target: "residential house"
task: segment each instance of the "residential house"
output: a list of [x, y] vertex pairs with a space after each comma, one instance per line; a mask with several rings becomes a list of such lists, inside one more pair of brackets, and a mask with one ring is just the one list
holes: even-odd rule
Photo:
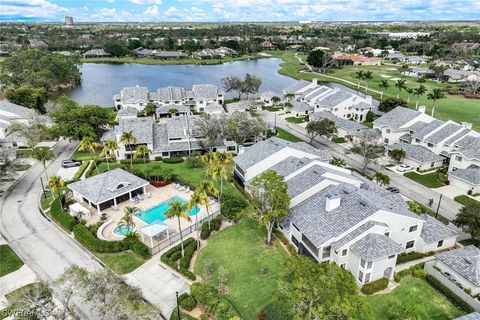
[[133, 56], [137, 58], [144, 58], [149, 57], [155, 55], [156, 51], [148, 49], [145, 49], [141, 47], [136, 49], [133, 52]]
[[417, 171], [421, 171], [430, 169], [438, 167], [441, 167], [444, 163], [445, 158], [436, 154], [425, 147], [418, 145], [411, 144], [407, 143], [395, 143], [386, 146], [386, 151], [387, 155], [391, 155], [392, 150], [402, 150], [405, 152], [405, 156], [400, 160], [405, 164], [409, 165]]
[[310, 121], [317, 120], [328, 119], [334, 122], [337, 129], [337, 136], [342, 137], [349, 137], [354, 136], [368, 129], [368, 127], [364, 125], [357, 122], [338, 117], [329, 111], [322, 111], [320, 112], [316, 112], [311, 114], [309, 119]]
[[454, 320], [480, 320], [480, 313], [478, 312], [471, 312], [473, 313], [466, 314], [466, 315], [455, 318]]
[[26, 141], [23, 137], [16, 133], [10, 131], [11, 124], [18, 122], [27, 124], [36, 114], [33, 110], [24, 107], [10, 102], [6, 100], [0, 100], [0, 147], [4, 150], [8, 150], [10, 161], [14, 154], [14, 151], [11, 149], [16, 149], [20, 147], [27, 147]]
[[93, 58], [108, 57], [111, 55], [104, 51], [104, 49], [93, 49], [84, 53], [83, 56], [85, 58]]
[[303, 142], [297, 143], [288, 142], [277, 138], [271, 138], [250, 147], [234, 158], [235, 166], [234, 177], [248, 192], [250, 180], [267, 170], [274, 170], [285, 179], [291, 201], [288, 217], [278, 228], [287, 238], [299, 253], [306, 255], [319, 262], [332, 262], [350, 271], [361, 285], [382, 278], [393, 279], [398, 254], [412, 251], [425, 252], [441, 250], [452, 247], [456, 240], [456, 232], [432, 218], [424, 216], [418, 216], [411, 212], [402, 198], [379, 187], [355, 172], [328, 164], [330, 156], [327, 150], [319, 150]]
[[459, 83], [464, 82], [467, 80], [473, 80], [480, 81], [480, 71], [469, 71], [453, 69], [447, 69], [446, 71], [445, 69], [443, 76], [447, 78], [448, 82], [455, 83]]
[[180, 51], [157, 51], [154, 55], [155, 59], [164, 60], [170, 60], [183, 59], [188, 58], [188, 54], [185, 53]]
[[260, 48], [261, 46], [262, 50], [271, 50], [275, 48], [275, 46], [271, 41], [267, 40], [264, 41], [260, 43]]
[[338, 52], [333, 53], [333, 58], [336, 60], [350, 60], [352, 61], [354, 65], [380, 65], [382, 61], [382, 59], [381, 58], [373, 57], [369, 57], [359, 54], [350, 54]]

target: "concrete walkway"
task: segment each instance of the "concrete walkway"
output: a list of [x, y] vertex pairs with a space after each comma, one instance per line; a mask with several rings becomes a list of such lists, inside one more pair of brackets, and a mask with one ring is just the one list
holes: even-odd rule
[[28, 284], [36, 282], [37, 278], [34, 272], [25, 264], [21, 268], [0, 278], [0, 310], [7, 306], [7, 301], [5, 295]]
[[173, 310], [176, 308], [176, 291], [180, 294], [184, 292], [189, 292], [190, 282], [178, 275], [167, 266], [160, 262], [160, 257], [163, 252], [153, 256], [151, 259], [132, 272], [125, 275], [126, 282], [132, 286], [141, 287], [144, 297], [150, 302], [155, 304], [160, 307], [163, 315], [168, 319]]

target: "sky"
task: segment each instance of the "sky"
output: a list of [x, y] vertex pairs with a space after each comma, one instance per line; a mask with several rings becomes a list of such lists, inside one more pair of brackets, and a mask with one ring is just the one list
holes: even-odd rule
[[400, 1], [384, 0], [83, 0], [0, 0], [0, 21], [29, 21], [62, 22], [65, 16], [74, 16], [74, 21], [81, 22], [187, 22], [191, 21], [206, 22], [250, 21], [400, 21], [423, 20], [480, 20], [480, 0], [404, 0]]

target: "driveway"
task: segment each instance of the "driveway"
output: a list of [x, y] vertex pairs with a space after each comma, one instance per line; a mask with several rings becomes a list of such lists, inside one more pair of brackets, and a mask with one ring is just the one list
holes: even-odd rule
[[58, 171], [57, 170], [57, 175], [61, 177], [64, 180], [72, 180], [75, 174], [79, 169], [79, 167], [74, 167], [66, 168], [60, 167]]
[[169, 319], [172, 312], [176, 307], [176, 291], [180, 294], [184, 292], [189, 292], [190, 283], [186, 280], [172, 271], [171, 269], [160, 262], [161, 253], [155, 255], [148, 261], [138, 268], [125, 276], [127, 283], [133, 286], [141, 287], [144, 297], [149, 301], [159, 306], [161, 309], [164, 316]]

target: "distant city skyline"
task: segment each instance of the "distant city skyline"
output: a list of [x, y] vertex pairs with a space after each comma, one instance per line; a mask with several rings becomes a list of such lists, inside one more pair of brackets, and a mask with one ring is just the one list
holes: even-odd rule
[[0, 11], [0, 21], [63, 22], [66, 16], [72, 16], [75, 22], [199, 22], [260, 21], [300, 21], [304, 20], [319, 21], [414, 21], [451, 20], [480, 20], [480, 0], [406, 0], [402, 1], [378, 0], [361, 1], [357, 0], [237, 0], [233, 1], [205, 0], [89, 0], [85, 1], [77, 0], [1, 0]]

